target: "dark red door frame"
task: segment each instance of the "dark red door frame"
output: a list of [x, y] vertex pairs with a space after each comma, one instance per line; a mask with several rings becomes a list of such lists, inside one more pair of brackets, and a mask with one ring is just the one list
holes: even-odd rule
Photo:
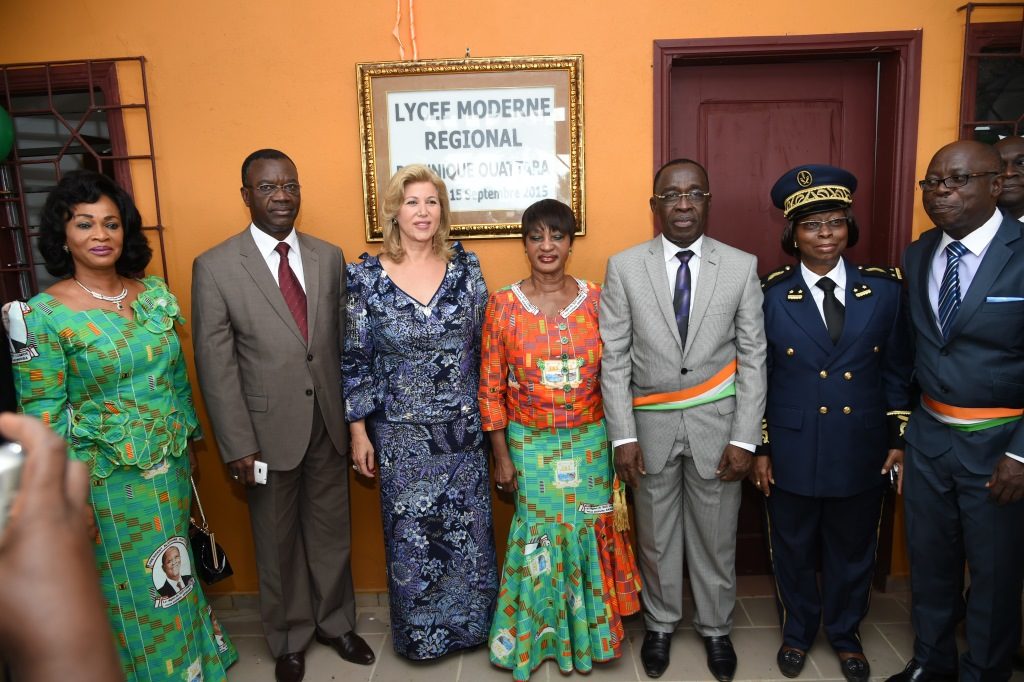
[[889, 93], [880, 93], [879, 134], [892, 139], [891, 167], [878, 169], [892, 181], [879, 183], [876, 204], [891, 214], [885, 222], [891, 225], [886, 253], [890, 263], [899, 263], [904, 249], [911, 240], [915, 181], [920, 84], [922, 34], [920, 30], [890, 32], [723, 38], [656, 40], [654, 44], [654, 138], [653, 171], [669, 160], [669, 122], [671, 99], [671, 73], [673, 66], [736, 61], [755, 62], [779, 62], [864, 56], [880, 59], [886, 64], [879, 83]]

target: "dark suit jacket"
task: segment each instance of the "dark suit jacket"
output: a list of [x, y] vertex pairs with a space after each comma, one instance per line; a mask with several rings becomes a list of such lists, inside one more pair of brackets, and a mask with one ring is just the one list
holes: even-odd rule
[[[167, 597], [171, 597], [178, 593], [168, 580], [158, 589], [158, 593], [162, 596]], [[183, 584], [187, 587], [193, 580], [192, 576], [187, 574], [182, 576]]]
[[849, 497], [889, 482], [879, 473], [891, 442], [886, 416], [887, 410], [908, 410], [912, 359], [901, 283], [883, 269], [857, 267], [846, 261], [847, 280], [843, 333], [838, 343], [833, 344], [798, 264], [764, 278], [764, 309], [768, 354], [767, 420], [774, 478], [778, 487], [794, 494], [821, 497]]
[[193, 267], [192, 311], [195, 358], [202, 393], [223, 460], [228, 463], [259, 451], [271, 470], [291, 470], [300, 464], [310, 443], [314, 405], [319, 405], [327, 431], [337, 451], [346, 454], [348, 434], [344, 419], [340, 371], [341, 338], [345, 307], [345, 274], [343, 253], [337, 246], [298, 232], [307, 301], [308, 343], [303, 338], [264, 259], [247, 229], [197, 257]]
[[[1005, 216], [969, 288], [965, 293], [948, 341], [944, 341], [928, 298], [928, 280], [932, 260], [942, 234], [939, 229], [929, 230], [908, 247], [905, 256], [905, 268], [910, 291], [909, 298], [916, 350], [915, 376], [923, 392], [941, 402], [960, 407], [1024, 408], [1024, 300], [997, 302], [990, 299], [998, 297], [1024, 299], [1024, 242], [1021, 222]], [[975, 475], [988, 475], [1007, 450], [1024, 456], [1024, 420], [971, 433], [945, 427], [918, 407], [912, 415], [906, 434], [907, 441], [928, 456], [935, 457], [951, 449], [960, 462]]]

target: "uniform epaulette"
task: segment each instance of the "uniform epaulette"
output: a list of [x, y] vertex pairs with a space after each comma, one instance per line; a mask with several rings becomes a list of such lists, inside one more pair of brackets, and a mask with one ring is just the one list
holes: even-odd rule
[[901, 268], [892, 266], [859, 265], [858, 270], [867, 276], [878, 277], [888, 279], [899, 282], [903, 281], [903, 274]]
[[786, 265], [775, 270], [761, 278], [761, 283], [762, 289], [766, 289], [786, 279], [794, 273], [796, 269], [793, 265]]

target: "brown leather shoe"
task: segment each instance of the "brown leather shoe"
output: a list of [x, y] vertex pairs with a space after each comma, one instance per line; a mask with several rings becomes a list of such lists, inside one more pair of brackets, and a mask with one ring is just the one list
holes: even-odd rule
[[335, 649], [341, 658], [349, 662], [360, 665], [372, 665], [375, 661], [375, 656], [369, 645], [358, 635], [352, 630], [336, 638], [327, 638], [317, 634], [316, 639], [320, 643]]
[[275, 667], [275, 676], [276, 682], [302, 682], [305, 671], [305, 652], [286, 653], [278, 658]]

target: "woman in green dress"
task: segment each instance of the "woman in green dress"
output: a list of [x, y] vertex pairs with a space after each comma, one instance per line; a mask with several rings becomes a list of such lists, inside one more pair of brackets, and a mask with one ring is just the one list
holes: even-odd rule
[[515, 681], [525, 681], [544, 660], [554, 659], [562, 672], [590, 672], [594, 664], [620, 658], [624, 633], [622, 617], [639, 611], [639, 574], [625, 527], [624, 499], [613, 505], [614, 475], [607, 438], [599, 381], [602, 349], [598, 326], [599, 286], [565, 273], [577, 222], [570, 207], [549, 198], [531, 205], [523, 214], [521, 236], [531, 268], [530, 276], [492, 294], [485, 313], [479, 396], [483, 426], [492, 446], [497, 490], [515, 495], [516, 511], [510, 529], [497, 606], [490, 631], [490, 661], [512, 671]]
[[129, 195], [108, 178], [87, 170], [66, 174], [44, 204], [38, 245], [50, 273], [63, 279], [25, 303], [15, 301], [5, 309], [20, 411], [41, 418], [68, 441], [70, 457], [88, 463], [91, 479], [90, 498], [96, 526], [95, 558], [122, 667], [128, 680], [227, 680], [225, 669], [237, 659], [237, 651], [219, 627], [195, 577], [187, 539], [193, 460], [190, 441], [200, 435], [175, 322], [183, 322], [176, 299], [158, 277], [134, 278], [147, 266], [152, 254], [141, 228], [141, 218]]

